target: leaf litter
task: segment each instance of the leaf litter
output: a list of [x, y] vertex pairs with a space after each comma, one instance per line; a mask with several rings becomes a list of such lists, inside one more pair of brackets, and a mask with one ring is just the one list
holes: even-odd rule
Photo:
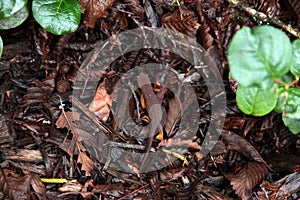
[[[250, 199], [296, 199], [300, 198], [299, 187], [299, 174], [300, 138], [286, 130], [278, 114], [272, 113], [265, 117], [244, 116], [236, 107], [234, 85], [228, 78], [228, 63], [226, 57], [227, 47], [234, 33], [244, 25], [253, 27], [261, 23], [236, 7], [230, 6], [227, 1], [219, 0], [184, 1], [152, 0], [141, 1], [135, 0], [112, 1], [80, 0], [83, 17], [82, 26], [74, 33], [64, 36], [55, 36], [44, 32], [32, 19], [11, 35], [11, 31], [0, 31], [5, 46], [16, 46], [16, 51], [5, 55], [1, 63], [10, 67], [0, 69], [1, 99], [1, 110], [0, 159], [1, 171], [0, 196], [12, 199], [67, 199], [76, 196], [85, 199], [171, 199]], [[85, 98], [79, 110], [72, 110], [70, 104], [70, 93], [79, 90], [74, 85], [76, 73], [88, 52], [104, 39], [125, 30], [135, 28], [141, 25], [170, 28], [194, 38], [205, 48], [215, 61], [222, 76], [227, 90], [227, 114], [223, 133], [213, 151], [206, 157], [201, 157], [201, 143], [206, 129], [210, 122], [208, 92], [201, 79], [191, 83], [196, 92], [199, 105], [203, 107], [196, 137], [178, 140], [171, 138], [177, 134], [183, 111], [179, 109], [178, 102], [171, 92], [157, 83], [149, 84], [147, 89], [137, 88], [129, 106], [131, 117], [139, 124], [150, 124], [157, 113], [149, 113], [149, 94], [155, 95], [157, 101], [166, 111], [165, 123], [160, 132], [156, 130], [151, 143], [147, 140], [137, 140], [116, 124], [111, 114], [112, 99], [111, 92], [117, 80], [124, 72], [142, 64], [154, 62], [168, 64], [180, 74], [188, 74], [190, 65], [172, 53], [150, 49], [145, 49], [127, 54], [117, 60], [104, 72], [96, 72], [104, 75], [105, 80], [98, 80], [97, 89], [93, 94], [89, 87], [79, 92], [91, 98], [89, 102]], [[139, 168], [130, 163], [121, 163], [133, 169], [136, 173], [123, 173], [107, 168], [106, 163], [100, 163], [93, 157], [82, 138], [87, 138], [87, 144], [93, 145], [98, 134], [106, 134], [113, 144], [135, 152], [155, 151], [162, 147], [169, 149], [166, 157], [178, 156], [176, 161], [168, 164], [166, 168], [147, 174], [139, 174]], [[251, 0], [246, 3], [258, 11], [280, 19], [299, 28], [299, 3], [294, 0], [285, 1]], [[72, 180], [63, 185], [42, 183], [40, 177], [65, 178]], [[23, 51], [14, 40], [34, 45], [29, 50]], [[100, 141], [99, 145], [104, 148], [113, 148], [104, 145], [106, 141]], [[25, 150], [34, 157], [30, 159], [24, 155]], [[18, 148], [19, 155], [8, 150]], [[105, 151], [101, 149], [97, 149], [100, 156]], [[286, 159], [289, 155], [295, 159]], [[270, 159], [270, 155], [278, 159]], [[187, 160], [189, 164], [183, 165]]]

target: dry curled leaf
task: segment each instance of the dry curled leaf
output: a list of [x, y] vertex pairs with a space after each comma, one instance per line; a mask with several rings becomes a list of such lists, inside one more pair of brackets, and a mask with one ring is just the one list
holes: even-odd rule
[[[57, 129], [58, 128], [68, 128], [70, 131], [71, 127], [69, 126], [73, 125], [74, 120], [75, 121], [78, 121], [80, 118], [80, 113], [76, 112], [65, 112], [65, 116], [63, 113], [61, 114], [56, 122]], [[70, 124], [71, 123], [73, 124]]]
[[56, 120], [56, 124], [57, 128], [66, 128], [71, 131], [71, 132], [74, 136], [71, 141], [66, 139], [67, 135], [64, 140], [64, 141], [60, 146], [60, 148], [66, 152], [71, 156], [73, 155], [76, 149], [76, 143], [78, 144], [81, 140], [81, 139], [75, 126], [74, 122], [79, 120], [80, 114], [75, 112], [62, 112], [57, 121]]
[[80, 152], [78, 156], [78, 158], [77, 162], [82, 164], [81, 170], [84, 170], [85, 171], [87, 176], [89, 176], [91, 171], [93, 170], [93, 162], [86, 154], [86, 152]]
[[67, 152], [70, 156], [73, 156], [77, 146], [77, 149], [79, 153], [77, 162], [82, 164], [82, 170], [84, 170], [85, 171], [87, 176], [89, 176], [91, 171], [93, 170], [93, 163], [91, 159], [86, 155], [86, 149], [82, 144], [82, 140], [80, 132], [82, 131], [75, 126], [75, 121], [79, 121], [80, 117], [80, 113], [74, 112], [65, 112], [63, 111], [56, 123], [57, 128], [66, 128], [72, 132], [73, 136], [71, 141], [70, 141], [65, 138], [64, 142], [60, 145], [60, 148]]
[[261, 156], [257, 151], [250, 143], [240, 136], [232, 132], [223, 132], [221, 135], [227, 145], [227, 149], [232, 150], [234, 150], [242, 154], [247, 157], [252, 159], [258, 162], [264, 163], [267, 167], [267, 165], [264, 160]]
[[187, 35], [191, 37], [195, 36], [196, 32], [200, 26], [197, 21], [198, 20], [194, 12], [190, 10], [189, 10], [183, 6], [181, 6], [175, 11], [171, 13], [168, 13], [162, 16], [162, 22], [165, 27], [175, 31], [177, 31]]
[[110, 108], [108, 107], [112, 105], [112, 100], [110, 96], [107, 92], [105, 88], [105, 81], [98, 86], [98, 87], [93, 100], [90, 104], [89, 107], [89, 109], [97, 115], [102, 121], [106, 122], [108, 118], [110, 113]]
[[232, 186], [238, 196], [244, 200], [248, 200], [251, 196], [252, 190], [263, 178], [267, 173], [268, 171], [267, 167], [262, 163], [256, 162], [248, 162], [241, 168], [239, 168], [237, 172], [230, 174], [229, 174], [225, 177], [230, 180]]
[[[0, 189], [4, 194], [8, 195], [9, 199], [16, 200], [25, 200], [30, 199], [30, 190], [31, 176], [32, 175], [28, 174], [24, 176], [21, 176], [13, 171], [4, 169], [0, 171]], [[6, 174], [2, 174], [3, 171]]]
[[110, 8], [115, 1], [116, 0], [80, 0], [81, 7], [82, 11], [84, 14], [84, 18], [83, 22], [86, 26], [90, 28], [94, 28], [96, 20], [97, 20], [102, 17], [106, 17], [108, 13], [107, 14], [107, 9]]

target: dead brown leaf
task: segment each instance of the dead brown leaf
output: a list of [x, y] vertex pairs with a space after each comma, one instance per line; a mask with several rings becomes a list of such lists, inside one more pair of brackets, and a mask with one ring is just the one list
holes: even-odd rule
[[96, 20], [97, 20], [102, 17], [106, 17], [108, 13], [107, 14], [107, 9], [110, 8], [115, 1], [116, 0], [80, 0], [81, 7], [82, 11], [84, 14], [84, 18], [83, 23], [89, 28], [94, 28]]
[[31, 176], [30, 174], [23, 176], [17, 174], [13, 171], [4, 169], [3, 171], [5, 175], [0, 171], [0, 176], [1, 184], [2, 188], [0, 188], [2, 190], [4, 194], [8, 195], [9, 199], [16, 200], [29, 200], [30, 198], [30, 190]]
[[57, 128], [66, 128], [72, 132], [73, 136], [72, 140], [68, 140], [65, 138], [63, 143], [60, 146], [60, 148], [67, 152], [72, 157], [77, 147], [79, 154], [77, 162], [82, 164], [82, 170], [84, 170], [85, 171], [87, 176], [89, 176], [91, 171], [93, 170], [93, 163], [91, 159], [86, 155], [86, 149], [82, 144], [82, 139], [80, 135], [80, 129], [77, 129], [74, 123], [75, 121], [79, 121], [80, 117], [80, 113], [74, 112], [65, 112], [63, 111], [56, 123]]
[[80, 152], [78, 158], [77, 162], [82, 164], [82, 166], [81, 170], [84, 170], [85, 171], [87, 176], [91, 175], [90, 173], [93, 169], [93, 162], [86, 154], [86, 152]]
[[245, 123], [245, 119], [244, 118], [236, 117], [228, 117], [230, 118], [226, 118], [225, 122], [224, 127], [225, 130], [236, 129], [242, 129]]
[[112, 100], [110, 96], [107, 92], [105, 88], [105, 86], [106, 84], [104, 80], [98, 87], [93, 100], [90, 104], [89, 107], [89, 109], [97, 115], [102, 121], [106, 122], [108, 118], [110, 113], [110, 108], [108, 107], [112, 105]]
[[[70, 125], [71, 126], [74, 124], [69, 124], [79, 120], [80, 118], [80, 113], [76, 112], [65, 112], [66, 116], [66, 117], [65, 117], [63, 113], [61, 114], [56, 122], [57, 129], [58, 128], [66, 128], [71, 129]], [[67, 117], [67, 119], [66, 118]]]
[[258, 162], [248, 162], [241, 168], [236, 172], [232, 174], [229, 174], [225, 177], [230, 180], [232, 186], [238, 196], [244, 200], [248, 200], [251, 196], [252, 189], [260, 182], [267, 173], [268, 171], [267, 167], [262, 163]]
[[174, 12], [168, 13], [162, 16], [162, 22], [165, 27], [182, 33], [187, 35], [191, 37], [195, 36], [196, 32], [200, 26], [200, 24], [198, 24], [196, 15], [195, 14], [193, 11], [189, 10], [183, 6], [180, 6], [179, 9]]
[[246, 140], [240, 136], [232, 132], [225, 132], [225, 131], [221, 133], [223, 139], [227, 145], [227, 149], [230, 150], [234, 150], [242, 154], [247, 157], [252, 159], [258, 162], [264, 163], [267, 167], [268, 166], [264, 160], [254, 147]]

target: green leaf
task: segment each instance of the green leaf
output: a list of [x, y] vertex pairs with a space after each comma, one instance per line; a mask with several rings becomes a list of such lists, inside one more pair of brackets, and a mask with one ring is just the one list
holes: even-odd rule
[[282, 113], [283, 109], [283, 107], [286, 103], [287, 92], [285, 91], [287, 91], [285, 87], [283, 86], [279, 86], [277, 92], [278, 97], [277, 99], [277, 103], [274, 109], [274, 111], [278, 113]]
[[296, 118], [300, 119], [300, 90], [296, 88], [288, 88], [290, 89], [280, 88], [278, 94], [278, 102], [276, 107], [276, 111], [281, 110], [283, 113], [284, 117], [292, 118]]
[[8, 18], [9, 17], [13, 15], [24, 7], [27, 2], [27, 0], [0, 0], [0, 19]]
[[81, 10], [79, 2], [76, 0], [33, 0], [32, 5], [32, 9], [33, 15], [36, 21], [47, 31], [57, 35], [67, 34], [76, 30], [80, 22], [81, 14]]
[[238, 107], [246, 114], [250, 114], [256, 116], [262, 116], [267, 114], [273, 110], [276, 105], [277, 99], [277, 91], [276, 87], [275, 87], [268, 89], [262, 89], [254, 86], [250, 87], [245, 87], [241, 85], [239, 85], [236, 94], [236, 99]]
[[274, 79], [280, 77], [289, 71], [292, 60], [292, 45], [287, 35], [279, 29], [269, 26], [259, 26], [252, 29], [248, 27], [244, 27], [235, 34], [229, 46], [228, 53], [228, 60], [232, 76], [236, 79], [238, 83], [244, 86], [257, 86], [264, 89], [269, 88], [273, 88], [274, 84]]
[[296, 134], [300, 133], [300, 119], [295, 119], [287, 118], [283, 117], [283, 121], [285, 125], [286, 126], [288, 127], [290, 131], [294, 134]]
[[0, 58], [1, 60], [3, 49], [3, 42], [1, 36], [0, 37]]
[[5, 30], [9, 29], [14, 28], [22, 24], [28, 17], [30, 13], [28, 6], [29, 5], [25, 5], [24, 7], [12, 16], [9, 17], [4, 19], [0, 20], [0, 28], [1, 30]]
[[293, 61], [291, 67], [291, 72], [296, 76], [300, 76], [300, 39], [295, 40], [292, 44], [293, 46]]

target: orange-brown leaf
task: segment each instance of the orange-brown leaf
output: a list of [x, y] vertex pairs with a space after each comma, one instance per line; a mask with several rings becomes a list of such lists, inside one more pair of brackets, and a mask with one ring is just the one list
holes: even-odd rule
[[[71, 112], [67, 111], [66, 113], [65, 111], [65, 115], [62, 112], [61, 114], [56, 122], [57, 129], [58, 128], [68, 128], [69, 130], [71, 129], [70, 125], [73, 125], [68, 123], [73, 123], [74, 121], [78, 121], [80, 118], [80, 113], [76, 112]], [[66, 115], [66, 117], [64, 116]], [[65, 118], [67, 117], [67, 119]]]
[[88, 0], [90, 1], [84, 0], [82, 0], [80, 1], [82, 12], [84, 12], [84, 19], [83, 21], [86, 26], [90, 28], [94, 28], [96, 20], [97, 20], [102, 17], [106, 17], [108, 13], [107, 14], [107, 9], [110, 8], [115, 1], [116, 0]]
[[267, 167], [263, 163], [255, 162], [248, 162], [239, 170], [236, 173], [227, 175], [226, 178], [230, 180], [232, 186], [238, 196], [244, 200], [250, 199], [251, 195], [252, 189], [260, 182], [267, 173], [268, 171]]
[[87, 156], [85, 152], [80, 152], [78, 158], [77, 162], [82, 164], [82, 168], [80, 168], [86, 172], [86, 176], [90, 176], [93, 169], [93, 161]]
[[105, 88], [105, 81], [98, 86], [96, 93], [92, 102], [90, 103], [89, 108], [89, 109], [97, 115], [101, 120], [105, 122], [108, 118], [110, 113], [110, 108], [108, 107], [112, 105], [112, 100], [110, 96], [107, 92]]

